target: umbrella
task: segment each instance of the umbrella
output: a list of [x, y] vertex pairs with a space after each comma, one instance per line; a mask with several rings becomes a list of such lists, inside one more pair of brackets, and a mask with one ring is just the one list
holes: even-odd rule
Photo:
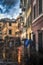
[[30, 40], [26, 39], [25, 38], [24, 44], [26, 47], [33, 42], [31, 41], [33, 40], [28, 39]]

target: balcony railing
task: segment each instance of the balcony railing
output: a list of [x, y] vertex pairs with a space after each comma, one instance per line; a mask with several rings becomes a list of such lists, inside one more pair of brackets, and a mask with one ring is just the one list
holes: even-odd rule
[[26, 11], [26, 7], [24, 7], [23, 6], [22, 11]]

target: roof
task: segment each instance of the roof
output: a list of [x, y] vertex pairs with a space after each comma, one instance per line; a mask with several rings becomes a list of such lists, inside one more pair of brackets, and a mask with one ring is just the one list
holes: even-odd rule
[[0, 22], [16, 22], [15, 19], [3, 18], [1, 20], [0, 18]]

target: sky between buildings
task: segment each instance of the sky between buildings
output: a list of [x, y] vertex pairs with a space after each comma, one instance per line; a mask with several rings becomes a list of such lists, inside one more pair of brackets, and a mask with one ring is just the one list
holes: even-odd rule
[[0, 0], [0, 19], [3, 18], [11, 18], [12, 20], [12, 18], [16, 19], [19, 14], [20, 12], [21, 14], [20, 4], [20, 0]]

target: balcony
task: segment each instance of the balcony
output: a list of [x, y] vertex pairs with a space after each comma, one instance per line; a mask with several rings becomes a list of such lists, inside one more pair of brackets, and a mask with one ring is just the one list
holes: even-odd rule
[[26, 11], [26, 7], [24, 7], [23, 6], [22, 11]]

